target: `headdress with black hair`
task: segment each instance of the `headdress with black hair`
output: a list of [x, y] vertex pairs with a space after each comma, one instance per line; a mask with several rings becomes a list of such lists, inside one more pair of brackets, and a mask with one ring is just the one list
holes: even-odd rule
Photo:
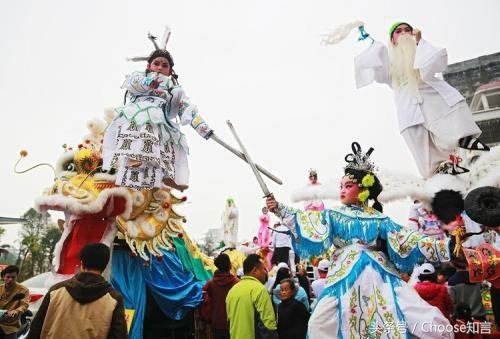
[[347, 164], [344, 169], [346, 175], [362, 189], [358, 196], [359, 201], [366, 205], [366, 200], [373, 200], [374, 202], [372, 208], [382, 212], [382, 206], [378, 200], [378, 196], [382, 191], [382, 186], [379, 180], [374, 173], [376, 169], [375, 164], [371, 161], [370, 156], [374, 150], [371, 146], [366, 153], [362, 151], [361, 147], [358, 142], [353, 142], [351, 146], [353, 153], [350, 153], [345, 156], [345, 160]]
[[154, 50], [149, 56], [147, 61], [149, 65], [150, 64], [154, 61], [153, 60], [159, 57], [163, 57], [167, 59], [171, 68], [173, 68], [174, 64], [173, 58], [172, 57], [170, 53], [166, 50], [157, 49], [159, 50]]
[[309, 177], [314, 176], [316, 176], [317, 178], [318, 175], [316, 170], [311, 168], [309, 170]]
[[344, 169], [351, 169], [360, 170], [373, 173], [376, 169], [375, 165], [369, 158], [374, 149], [373, 147], [370, 147], [368, 151], [365, 154], [362, 150], [358, 142], [353, 142], [351, 146], [353, 153], [350, 153], [345, 156], [345, 160], [347, 164]]

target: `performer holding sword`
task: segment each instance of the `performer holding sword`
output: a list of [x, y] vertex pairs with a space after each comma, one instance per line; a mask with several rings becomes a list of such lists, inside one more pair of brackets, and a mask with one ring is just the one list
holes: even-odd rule
[[[365, 154], [357, 142], [352, 143], [353, 152], [345, 157], [346, 164], [340, 186], [339, 197], [342, 205], [318, 211], [302, 211], [278, 202], [267, 189], [266, 205], [296, 237], [294, 248], [301, 257], [328, 255], [330, 261], [325, 288], [321, 294], [309, 320], [308, 338], [357, 337], [403, 338], [410, 334], [417, 337], [434, 338], [451, 338], [453, 334], [445, 331], [450, 322], [437, 310], [426, 302], [400, 279], [399, 271], [408, 272], [418, 262], [424, 260], [438, 262], [450, 260], [449, 239], [440, 240], [413, 232], [397, 224], [390, 218], [382, 213], [382, 206], [377, 199], [383, 188], [375, 172], [375, 166], [370, 158], [372, 147]], [[422, 324], [422, 314], [426, 315], [425, 320], [444, 330], [428, 331]]]
[[[117, 115], [106, 129], [103, 142], [103, 170], [117, 169], [116, 184], [139, 190], [160, 188], [164, 184], [178, 190], [182, 191], [188, 188], [189, 176], [187, 139], [179, 125], [189, 125], [204, 139], [212, 139], [245, 161], [249, 160], [244, 155], [217, 137], [199, 113], [197, 107], [191, 103], [178, 81], [178, 77], [174, 70], [174, 61], [166, 46], [170, 36], [170, 30], [168, 26], [159, 45], [156, 41], [156, 37], [149, 35], [149, 39], [153, 42], [155, 49], [149, 56], [128, 59], [134, 61], [147, 61], [146, 71], [137, 71], [127, 75], [122, 87], [127, 90], [126, 95], [129, 103], [115, 109]], [[252, 166], [276, 182], [282, 184], [280, 180], [258, 165]]]

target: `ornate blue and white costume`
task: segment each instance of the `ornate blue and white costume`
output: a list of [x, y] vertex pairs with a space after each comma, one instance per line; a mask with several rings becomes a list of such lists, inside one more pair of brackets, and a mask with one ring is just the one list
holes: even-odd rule
[[[401, 271], [409, 271], [417, 263], [424, 260], [435, 262], [450, 260], [449, 239], [439, 240], [402, 227], [394, 222], [388, 217], [372, 209], [345, 205], [322, 211], [302, 211], [279, 204], [277, 214], [296, 236], [294, 246], [298, 255], [305, 256], [327, 254], [330, 259], [330, 265], [324, 290], [310, 318], [308, 334], [309, 338], [400, 338], [413, 336], [429, 338], [441, 338], [452, 337], [453, 333], [438, 333], [431, 325], [449, 326], [449, 322], [439, 311], [422, 300], [416, 292], [399, 278], [399, 273], [396, 268]], [[389, 258], [382, 252], [376, 249], [377, 238], [387, 241]]]
[[[171, 178], [178, 184], [187, 185], [189, 177], [189, 172], [187, 156], [188, 148], [185, 135], [180, 131], [180, 125], [190, 124], [203, 138], [208, 138], [212, 131], [198, 113], [197, 108], [189, 102], [182, 87], [173, 83], [171, 77], [155, 73], [135, 72], [127, 76], [121, 88], [127, 89], [130, 102], [126, 105], [115, 109], [118, 114], [106, 130], [103, 142], [103, 169], [107, 170], [116, 165], [118, 169], [116, 184], [137, 189], [150, 189], [161, 186], [163, 177]], [[156, 79], [161, 81], [158, 88], [162, 93], [158, 93], [148, 86]], [[137, 160], [142, 162], [139, 167], [130, 167], [127, 159]]]

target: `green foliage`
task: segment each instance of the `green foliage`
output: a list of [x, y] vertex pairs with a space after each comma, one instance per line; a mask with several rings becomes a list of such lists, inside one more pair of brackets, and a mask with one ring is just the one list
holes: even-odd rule
[[20, 279], [23, 280], [33, 276], [50, 270], [53, 257], [53, 252], [56, 244], [61, 236], [61, 232], [54, 222], [31, 208], [22, 216], [27, 220], [23, 225], [20, 232], [20, 246], [17, 264], [20, 269]]

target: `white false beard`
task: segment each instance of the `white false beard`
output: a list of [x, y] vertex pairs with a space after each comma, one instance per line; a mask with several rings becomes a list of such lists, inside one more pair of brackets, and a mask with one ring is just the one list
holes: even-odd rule
[[398, 41], [396, 45], [390, 43], [389, 49], [390, 71], [393, 89], [398, 90], [406, 86], [413, 92], [418, 91], [418, 84], [421, 79], [419, 71], [414, 68], [414, 63], [416, 51], [416, 41], [411, 35], [404, 35], [399, 37]]

